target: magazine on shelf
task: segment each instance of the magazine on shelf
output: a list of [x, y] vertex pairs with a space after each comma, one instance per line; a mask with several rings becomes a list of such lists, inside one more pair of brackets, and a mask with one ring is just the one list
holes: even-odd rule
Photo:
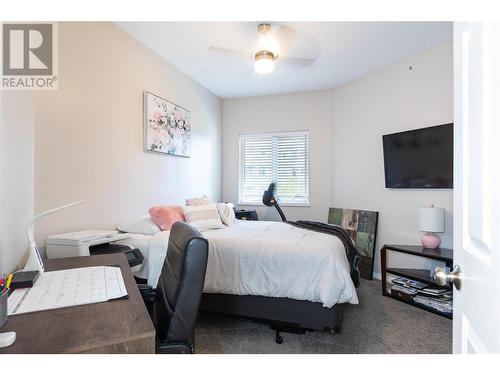
[[453, 301], [442, 297], [434, 298], [436, 297], [430, 297], [418, 294], [413, 298], [414, 302], [428, 307], [441, 312], [451, 314], [453, 311]]
[[391, 287], [391, 290], [394, 290], [399, 291], [406, 294], [412, 295], [416, 295], [418, 292], [418, 290], [413, 288], [397, 284], [393, 284]]
[[419, 290], [420, 293], [431, 296], [442, 296], [451, 291], [449, 289], [437, 288], [427, 287], [429, 288], [426, 288]]
[[429, 285], [422, 282], [417, 281], [404, 277], [400, 277], [391, 281], [393, 283], [420, 290], [429, 287]]

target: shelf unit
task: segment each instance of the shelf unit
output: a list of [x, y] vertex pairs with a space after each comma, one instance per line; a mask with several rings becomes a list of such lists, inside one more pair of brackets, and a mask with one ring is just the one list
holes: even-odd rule
[[[397, 276], [405, 277], [428, 284], [431, 286], [443, 288], [442, 286], [438, 286], [432, 277], [431, 277], [429, 269], [398, 268], [387, 268], [387, 251], [391, 251], [408, 254], [421, 257], [438, 260], [445, 262], [446, 266], [451, 268], [453, 263], [453, 251], [450, 249], [437, 249], [433, 250], [424, 248], [420, 246], [406, 245], [384, 245], [381, 251], [382, 290], [382, 294], [388, 297], [447, 318], [452, 320], [452, 314], [438, 311], [414, 301], [406, 301], [392, 295], [387, 292], [387, 274], [391, 274]], [[450, 285], [445, 288], [452, 290]]]

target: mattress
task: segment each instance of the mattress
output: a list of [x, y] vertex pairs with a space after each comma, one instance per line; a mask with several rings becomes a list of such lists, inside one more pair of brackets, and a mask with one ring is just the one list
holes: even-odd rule
[[[337, 303], [348, 303], [357, 304], [358, 300], [355, 288], [350, 276], [350, 268], [342, 242], [334, 236], [298, 228], [282, 222], [260, 221], [237, 221], [233, 226], [222, 229], [212, 230], [201, 232], [209, 240], [209, 253], [204, 292], [209, 293], [221, 293], [239, 295], [256, 295], [272, 297], [284, 297], [322, 303], [324, 307], [331, 307]], [[150, 285], [156, 286], [167, 250], [169, 232], [160, 232], [152, 236], [136, 237], [141, 235], [133, 235], [132, 239], [123, 242], [145, 246], [144, 250], [139, 247], [145, 258], [144, 269], [140, 271]]]

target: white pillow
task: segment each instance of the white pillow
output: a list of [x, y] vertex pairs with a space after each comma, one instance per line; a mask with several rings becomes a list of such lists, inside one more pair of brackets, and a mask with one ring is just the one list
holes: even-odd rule
[[149, 215], [145, 215], [125, 223], [120, 224], [116, 229], [119, 231], [129, 233], [135, 233], [149, 235], [153, 235], [159, 232], [160, 228], [155, 224], [154, 224]]
[[215, 204], [211, 203], [212, 204], [208, 204], [200, 206], [183, 206], [182, 209], [187, 223], [192, 225], [201, 231], [211, 229], [217, 229], [224, 228], [224, 225], [221, 220], [219, 215]]
[[212, 202], [208, 196], [206, 195], [201, 196], [203, 197], [192, 198], [186, 199], [186, 206], [199, 206], [206, 205], [212, 203]]
[[233, 207], [235, 206], [231, 203], [216, 203], [216, 205], [217, 209], [222, 221], [225, 225], [229, 226], [233, 225], [236, 219], [235, 217], [235, 213]]

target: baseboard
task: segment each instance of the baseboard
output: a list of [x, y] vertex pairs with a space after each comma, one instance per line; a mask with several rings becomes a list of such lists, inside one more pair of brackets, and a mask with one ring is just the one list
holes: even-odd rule
[[377, 272], [373, 272], [373, 278], [376, 279], [381, 280], [381, 273]]

